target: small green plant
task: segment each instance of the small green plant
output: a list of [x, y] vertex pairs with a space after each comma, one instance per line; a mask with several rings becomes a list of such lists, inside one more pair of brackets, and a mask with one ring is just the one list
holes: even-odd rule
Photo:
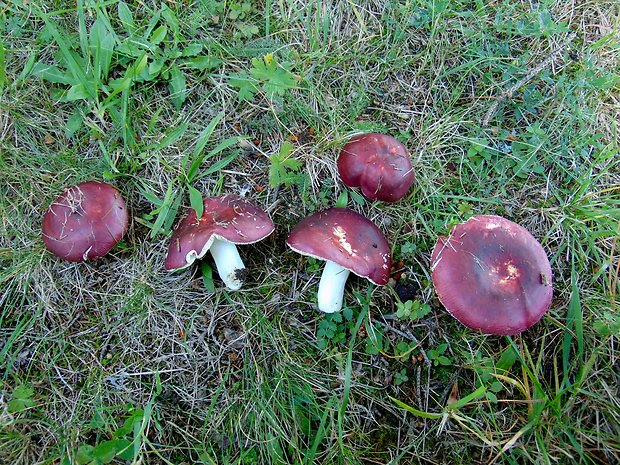
[[259, 27], [252, 22], [252, 16], [259, 13], [254, 3], [249, 1], [228, 1], [202, 0], [196, 4], [195, 12], [192, 15], [193, 22], [200, 23], [205, 21], [210, 25], [217, 26], [225, 30], [232, 35], [232, 39], [236, 41], [238, 40], [249, 39], [259, 34]]
[[25, 385], [21, 385], [15, 388], [8, 403], [7, 410], [10, 413], [18, 413], [36, 405], [36, 402], [32, 399], [34, 395], [34, 390], [32, 387]]
[[505, 165], [507, 159], [501, 157], [497, 150], [492, 147], [489, 140], [485, 138], [472, 138], [467, 153], [467, 157], [472, 167], [478, 171], [483, 168], [490, 167], [500, 174], [504, 173], [508, 169]]
[[532, 36], [537, 38], [548, 37], [555, 34], [564, 33], [569, 30], [565, 21], [557, 23], [553, 20], [552, 16], [548, 9], [532, 10], [526, 17], [516, 20], [512, 20], [510, 15], [506, 15], [507, 12], [501, 11], [505, 8], [513, 8], [510, 6], [506, 5], [499, 8], [502, 13], [502, 20], [496, 22], [496, 29], [501, 32], [508, 34], [522, 36]]
[[367, 322], [366, 328], [367, 332], [367, 336], [365, 344], [365, 353], [369, 355], [376, 355], [385, 351], [387, 342], [383, 332], [382, 328], [373, 325]]
[[407, 372], [406, 368], [402, 368], [400, 371], [396, 371], [393, 375], [394, 383], [398, 386], [408, 381], [409, 381], [409, 377], [407, 376]]
[[326, 349], [330, 343], [336, 343], [334, 344], [345, 342], [347, 335], [355, 325], [355, 321], [353, 319], [353, 312], [351, 308], [345, 306], [341, 312], [326, 314], [319, 324], [317, 332], [317, 346], [321, 349]]
[[228, 2], [229, 11], [228, 18], [234, 21], [234, 23], [236, 30], [235, 36], [237, 37], [241, 36], [244, 38], [251, 38], [259, 33], [259, 28], [254, 24], [247, 22], [251, 14], [256, 12], [256, 9], [253, 3], [248, 1], [241, 1], [239, 2]]
[[545, 175], [545, 169], [540, 159], [549, 143], [549, 138], [545, 130], [541, 128], [540, 123], [535, 123], [526, 127], [525, 133], [516, 140], [512, 142], [512, 155], [511, 166], [514, 176], [521, 178], [527, 178], [532, 175]]
[[430, 30], [434, 24], [436, 24], [441, 16], [447, 9], [450, 5], [450, 0], [435, 0], [433, 1], [422, 1], [419, 6], [411, 16], [409, 21], [409, 25], [415, 28], [426, 29]]
[[[118, 458], [121, 460], [134, 460], [140, 448], [141, 429], [145, 416], [144, 410], [135, 408], [130, 408], [128, 412], [129, 414], [122, 425], [111, 434], [112, 438], [101, 442], [95, 445], [85, 444], [81, 445], [78, 449], [75, 456], [75, 463], [79, 465], [103, 465], [111, 462]], [[106, 433], [105, 423], [102, 418], [95, 417], [91, 423], [93, 429]]]
[[472, 365], [477, 375], [477, 385], [481, 387], [486, 385], [487, 389], [485, 396], [490, 402], [497, 403], [497, 398], [496, 394], [505, 388], [499, 380], [498, 375], [505, 378], [518, 359], [518, 355], [512, 346], [508, 346], [500, 355], [496, 361], [494, 357], [484, 357], [479, 353], [474, 354], [475, 359]]
[[418, 343], [414, 342], [408, 342], [401, 339], [397, 343], [394, 347], [394, 354], [396, 358], [404, 362], [410, 361], [412, 355], [419, 353], [418, 347]]
[[[527, 126], [522, 134], [515, 135], [504, 130], [499, 131], [498, 140], [494, 141], [484, 138], [475, 138], [471, 139], [467, 154], [470, 165], [478, 172], [484, 169], [491, 170], [501, 176], [509, 176], [524, 179], [534, 175], [539, 176], [544, 175], [545, 171], [544, 162], [548, 159], [548, 154], [551, 149], [551, 141], [545, 129], [537, 122]], [[459, 209], [459, 215], [466, 216]], [[541, 97], [536, 97], [534, 101], [539, 101]]]
[[417, 248], [417, 245], [413, 242], [404, 242], [401, 246], [401, 253], [403, 256], [412, 255], [416, 252]]
[[229, 83], [238, 89], [238, 99], [241, 101], [249, 101], [253, 99], [255, 94], [261, 90], [270, 98], [278, 97], [284, 96], [287, 91], [296, 87], [298, 79], [292, 72], [288, 63], [279, 63], [277, 57], [270, 52], [261, 58], [252, 58], [252, 66], [248, 72], [244, 71], [229, 75]]
[[612, 335], [620, 333], [620, 316], [612, 311], [603, 311], [601, 317], [594, 322], [594, 327], [599, 335], [602, 337], [608, 337]]
[[419, 300], [410, 300], [403, 302], [397, 302], [397, 317], [404, 320], [409, 320], [413, 321], [422, 318], [430, 313], [432, 310], [429, 304], [420, 302]]
[[468, 218], [473, 215], [473, 209], [472, 205], [468, 202], [460, 202], [457, 208], [457, 211], [460, 217]]
[[432, 361], [434, 366], [449, 366], [453, 363], [451, 359], [444, 355], [447, 351], [448, 345], [447, 343], [443, 343], [439, 345], [434, 349], [427, 350], [427, 357]]
[[285, 141], [277, 152], [269, 156], [270, 165], [269, 168], [269, 182], [271, 187], [275, 188], [281, 185], [287, 187], [300, 181], [303, 175], [300, 171], [303, 163], [292, 156], [294, 147], [289, 141]]

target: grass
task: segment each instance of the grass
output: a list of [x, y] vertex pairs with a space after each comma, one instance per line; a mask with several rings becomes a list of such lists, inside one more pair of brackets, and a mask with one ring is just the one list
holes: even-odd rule
[[[43, 3], [0, 0], [0, 423], [0, 462], [14, 464], [193, 463], [216, 464], [313, 463], [331, 464], [400, 463], [614, 463], [620, 461], [618, 386], [620, 179], [618, 148], [620, 12], [617, 2], [504, 1], [218, 2], [49, 1]], [[485, 336], [465, 328], [447, 314], [435, 296], [430, 279], [430, 253], [436, 238], [456, 222], [478, 213], [503, 215], [527, 227], [547, 250], [554, 272], [554, 301], [547, 315], [530, 330], [514, 338]], [[315, 311], [319, 264], [294, 254], [283, 245], [289, 230], [308, 213], [335, 204], [337, 199], [371, 218], [385, 233], [405, 274], [392, 287], [370, 287], [364, 279], [348, 280], [345, 311], [334, 318]], [[170, 275], [162, 267], [171, 226], [198, 196], [227, 192], [244, 194], [269, 211], [278, 229], [269, 239], [241, 250], [251, 274], [242, 291], [227, 292], [217, 276], [203, 278], [200, 266]], [[133, 217], [128, 234], [111, 255], [91, 263], [65, 264], [46, 252], [40, 238], [41, 215], [66, 186], [89, 179], [106, 179], [122, 190]], [[408, 145], [417, 175], [410, 195], [396, 204], [372, 203], [341, 185], [334, 164], [339, 149], [353, 132], [387, 131]], [[418, 318], [399, 318], [398, 286], [413, 288], [415, 308], [428, 305]]]

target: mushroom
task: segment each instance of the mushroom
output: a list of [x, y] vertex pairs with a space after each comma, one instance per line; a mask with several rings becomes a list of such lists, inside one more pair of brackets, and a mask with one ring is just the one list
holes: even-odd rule
[[198, 220], [195, 209], [191, 209], [185, 218], [176, 226], [171, 238], [165, 263], [165, 268], [170, 271], [184, 269], [210, 251], [221, 279], [230, 290], [240, 290], [246, 275], [245, 267], [235, 245], [255, 243], [270, 235], [275, 227], [268, 214], [247, 200], [235, 195], [224, 195], [203, 199], [204, 213]]
[[539, 242], [523, 227], [502, 217], [489, 215], [477, 215], [453, 228], [448, 237], [441, 237], [437, 240], [431, 259], [432, 280], [440, 301], [450, 313], [463, 324], [486, 334], [503, 335], [514, 335], [529, 328], [541, 319], [551, 303], [552, 295], [552, 270], [546, 254]]
[[414, 182], [414, 175], [408, 151], [402, 143], [392, 136], [378, 133], [369, 133], [355, 136], [344, 146], [337, 160], [338, 171], [343, 182], [347, 187], [360, 187], [364, 195], [370, 199], [388, 202], [395, 202], [406, 194]]
[[319, 285], [318, 296], [318, 309], [326, 313], [341, 311], [345, 284], [350, 271], [378, 285], [387, 284], [391, 267], [390, 249], [385, 237], [376, 225], [363, 216], [349, 209], [343, 208], [331, 208], [311, 215], [294, 227], [287, 239], [287, 244], [294, 252], [326, 261]]
[[55, 255], [62, 259], [73, 262], [79, 262], [105, 255], [119, 242], [127, 230], [129, 219], [124, 199], [116, 188], [109, 184], [97, 181], [89, 181], [67, 188], [51, 205], [43, 217], [42, 226], [42, 239], [47, 249]]

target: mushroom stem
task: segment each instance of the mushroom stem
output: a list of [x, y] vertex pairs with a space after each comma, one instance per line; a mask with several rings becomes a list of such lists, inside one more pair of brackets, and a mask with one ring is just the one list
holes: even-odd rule
[[317, 298], [319, 310], [328, 313], [333, 313], [341, 310], [343, 301], [344, 288], [350, 271], [331, 261], [326, 260], [324, 269], [320, 280]]
[[224, 240], [215, 239], [209, 250], [213, 256], [218, 273], [221, 279], [230, 290], [236, 290], [240, 289], [243, 283], [245, 275], [245, 266], [234, 244]]

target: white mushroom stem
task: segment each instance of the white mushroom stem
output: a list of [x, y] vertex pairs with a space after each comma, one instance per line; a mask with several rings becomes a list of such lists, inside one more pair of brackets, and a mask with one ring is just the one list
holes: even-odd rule
[[326, 260], [324, 269], [320, 280], [317, 299], [319, 310], [328, 313], [333, 313], [341, 310], [343, 301], [344, 289], [346, 282], [350, 272], [349, 270], [331, 261]]
[[242, 287], [245, 268], [244, 264], [236, 248], [235, 244], [222, 240], [216, 238], [209, 249], [213, 257], [219, 276], [230, 290], [238, 290]]

